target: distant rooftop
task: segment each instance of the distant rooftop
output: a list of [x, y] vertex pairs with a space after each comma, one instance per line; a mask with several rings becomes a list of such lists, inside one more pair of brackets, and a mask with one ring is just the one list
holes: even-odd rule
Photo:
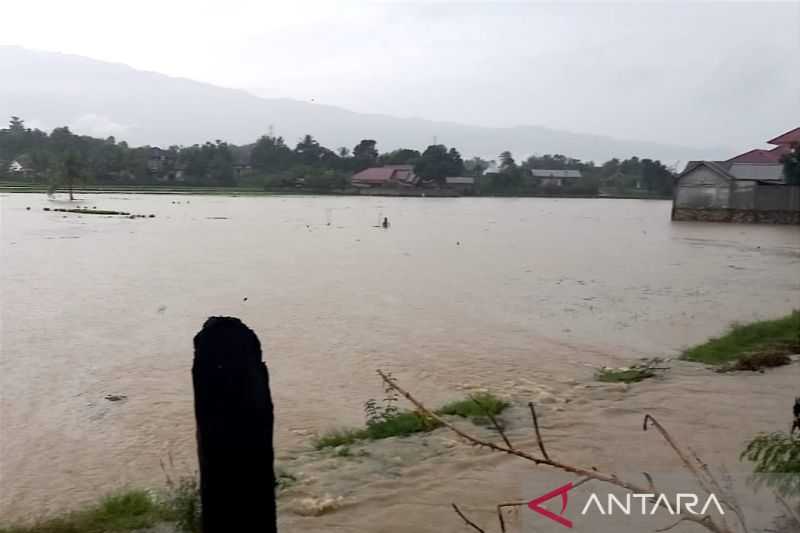
[[381, 167], [372, 167], [364, 170], [353, 175], [351, 179], [352, 183], [366, 185], [382, 185], [392, 181], [408, 184], [416, 183], [418, 179], [414, 172], [412, 165], [389, 165]]
[[775, 138], [768, 141], [767, 140], [768, 144], [779, 145], [791, 144], [796, 142], [800, 144], [800, 127], [797, 127]]
[[531, 172], [534, 177], [541, 177], [564, 178], [580, 178], [582, 175], [579, 170], [559, 170], [537, 169], [532, 169]]
[[446, 177], [445, 179], [447, 184], [471, 185], [475, 183], [475, 177]]
[[782, 165], [773, 163], [744, 163], [728, 161], [690, 161], [680, 176], [685, 175], [699, 166], [704, 165], [726, 178], [736, 180], [768, 182], [769, 183], [781, 184], [785, 182]]

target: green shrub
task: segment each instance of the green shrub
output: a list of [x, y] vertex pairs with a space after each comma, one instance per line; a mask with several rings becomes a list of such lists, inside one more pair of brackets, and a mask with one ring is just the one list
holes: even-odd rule
[[407, 436], [415, 433], [431, 431], [440, 426], [439, 422], [418, 412], [401, 411], [396, 414], [368, 424], [364, 429], [337, 429], [324, 434], [314, 439], [313, 446], [318, 450], [329, 447], [348, 446], [362, 440], [376, 440], [398, 436]]
[[367, 438], [374, 440], [397, 436], [407, 436], [415, 433], [431, 431], [442, 425], [435, 419], [418, 412], [402, 411], [379, 422], [368, 425], [365, 431]]
[[0, 533], [101, 533], [132, 530], [152, 527], [159, 522], [171, 520], [172, 516], [168, 508], [158, 502], [148, 492], [140, 490], [132, 490], [109, 496], [103, 499], [100, 504], [81, 511], [71, 513], [64, 516], [40, 522], [31, 526], [0, 528]]
[[494, 416], [499, 414], [511, 405], [506, 401], [499, 398], [490, 393], [480, 393], [469, 398], [448, 403], [436, 411], [439, 415], [452, 415], [466, 418], [481, 417], [485, 417], [488, 413]]
[[718, 338], [711, 339], [707, 342], [684, 351], [683, 358], [692, 361], [716, 365], [734, 361], [742, 356], [759, 352], [768, 352], [785, 354], [794, 353], [800, 350], [800, 310], [796, 310], [781, 319], [761, 321], [745, 325], [734, 325], [728, 333]]
[[318, 450], [328, 447], [335, 447], [343, 445], [350, 445], [360, 440], [367, 438], [365, 429], [353, 429], [343, 428], [330, 431], [320, 436], [316, 437], [313, 441], [314, 448]]
[[656, 376], [656, 371], [647, 367], [641, 367], [635, 366], [628, 368], [602, 368], [596, 372], [595, 377], [598, 381], [613, 383], [636, 383]]
[[757, 483], [765, 484], [785, 495], [795, 495], [800, 494], [800, 438], [781, 432], [776, 432], [768, 434], [762, 433], [757, 435], [747, 446], [740, 458], [754, 462], [755, 479]]

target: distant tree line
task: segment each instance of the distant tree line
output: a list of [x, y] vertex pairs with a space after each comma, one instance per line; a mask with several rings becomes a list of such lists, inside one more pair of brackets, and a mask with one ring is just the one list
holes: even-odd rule
[[[53, 187], [71, 188], [74, 182], [141, 185], [171, 182], [202, 186], [262, 186], [274, 189], [301, 187], [318, 190], [347, 188], [351, 175], [369, 167], [389, 165], [411, 165], [427, 186], [441, 186], [447, 176], [475, 176], [482, 194], [514, 194], [560, 192], [591, 195], [603, 188], [622, 193], [634, 189], [668, 195], [672, 188], [674, 174], [659, 161], [634, 157], [624, 160], [612, 159], [597, 167], [593, 161], [583, 161], [558, 154], [529, 157], [518, 164], [508, 150], [498, 155], [499, 165], [495, 168], [489, 161], [476, 157], [464, 161], [458, 149], [440, 144], [429, 145], [423, 152], [408, 147], [381, 154], [375, 139], [363, 139], [353, 148], [341, 147], [334, 150], [321, 145], [312, 135], [306, 135], [292, 147], [281, 136], [265, 135], [248, 145], [238, 146], [218, 140], [190, 146], [171, 146], [165, 149], [150, 146], [132, 147], [111, 137], [103, 139], [74, 133], [67, 127], [56, 128], [49, 133], [27, 127], [22, 119], [13, 116], [7, 128], [0, 130], [0, 178], [48, 183]], [[533, 174], [533, 169], [578, 170], [582, 176], [559, 187], [542, 183]]]

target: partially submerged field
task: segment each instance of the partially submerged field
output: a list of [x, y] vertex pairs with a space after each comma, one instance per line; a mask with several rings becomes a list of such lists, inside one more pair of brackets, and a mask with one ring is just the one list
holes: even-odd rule
[[[175, 478], [192, 475], [197, 469], [191, 381], [191, 339], [210, 313], [239, 316], [259, 334], [270, 370], [275, 402], [278, 465], [296, 479], [279, 497], [282, 528], [305, 531], [371, 531], [377, 524], [389, 531], [464, 531], [448, 504], [455, 501], [493, 531], [493, 504], [529, 496], [563, 479], [550, 472], [467, 446], [444, 429], [314, 450], [313, 439], [337, 428], [364, 428], [363, 402], [371, 397], [383, 398], [373, 370], [386, 369], [434, 409], [484, 389], [513, 403], [501, 416], [516, 446], [536, 450], [527, 401], [538, 404], [544, 437], [553, 456], [606, 470], [664, 470], [676, 466], [662, 442], [640, 429], [643, 413], [650, 412], [705, 457], [748, 470], [737, 458], [747, 438], [759, 431], [788, 430], [787, 417], [798, 378], [795, 364], [764, 372], [717, 375], [701, 364], [674, 360], [662, 375], [636, 383], [602, 383], [594, 378], [598, 367], [629, 368], [643, 357], [669, 357], [738, 321], [776, 317], [798, 306], [798, 234], [792, 229], [756, 226], [670, 224], [668, 203], [594, 200], [407, 199], [129, 195], [119, 193], [92, 195], [79, 204], [110, 210], [157, 215], [147, 220], [43, 211], [43, 207], [74, 207], [74, 203], [32, 195], [0, 193], [3, 220], [1, 284], [4, 318], [0, 408], [2, 414], [0, 524], [19, 523], [86, 507], [119, 490], [163, 487], [160, 459], [175, 457]], [[374, 227], [384, 215], [393, 223], [389, 231]], [[464, 418], [458, 424], [493, 434]]]
[[[691, 447], [717, 472], [724, 468], [731, 479], [743, 479], [751, 473], [752, 465], [738, 459], [747, 441], [757, 432], [788, 428], [793, 391], [800, 380], [800, 363], [759, 375], [741, 372], [721, 376], [698, 364], [672, 360], [670, 371], [658, 379], [634, 384], [573, 381], [537, 385], [523, 375], [509, 386], [511, 404], [497, 415], [514, 446], [536, 454], [538, 449], [526, 401], [536, 398], [543, 439], [552, 458], [624, 476], [637, 476], [644, 469], [656, 479], [673, 476], [682, 468], [680, 462], [657, 433], [640, 431], [644, 413], [654, 415], [682, 445]], [[465, 526], [449, 507], [455, 501], [487, 532], [496, 529], [495, 504], [538, 496], [540, 490], [571, 478], [548, 467], [537, 467], [510, 456], [471, 446], [444, 427], [407, 435], [375, 439], [364, 438], [329, 446], [315, 446], [311, 436], [305, 446], [277, 451], [279, 525], [281, 530], [323, 532], [334, 530], [407, 532], [412, 531], [462, 533]], [[154, 533], [191, 531], [191, 527], [178, 527], [176, 520], [188, 513], [185, 499], [176, 507], [166, 492], [129, 491], [116, 498], [133, 504], [109, 506], [109, 499], [90, 509], [32, 527], [0, 529], [1, 533], [66, 533], [138, 530], [144, 526]], [[447, 416], [459, 427], [483, 439], [502, 443], [493, 427], [468, 417], [479, 413], [467, 411], [465, 419], [456, 413]], [[507, 519], [516, 528], [525, 517], [513, 512]], [[481, 384], [471, 384], [474, 394], [483, 394]], [[653, 526], [664, 527], [668, 519], [656, 519]], [[688, 533], [695, 530], [687, 526], [673, 531]]]
[[796, 310], [788, 315], [777, 319], [760, 321], [747, 324], [735, 324], [724, 335], [688, 349], [683, 354], [683, 358], [689, 361], [722, 366], [726, 369], [737, 370], [758, 370], [764, 367], [780, 366], [789, 362], [788, 355], [800, 353], [800, 310]]

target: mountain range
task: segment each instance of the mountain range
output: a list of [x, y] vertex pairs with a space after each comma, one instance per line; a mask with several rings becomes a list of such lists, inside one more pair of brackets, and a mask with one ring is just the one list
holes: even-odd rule
[[125, 65], [100, 61], [79, 56], [33, 50], [12, 46], [0, 46], [0, 116], [20, 116], [30, 126], [47, 130], [68, 124], [74, 132], [101, 137], [112, 135], [133, 145], [188, 145], [219, 139], [238, 144], [246, 144], [271, 131], [283, 137], [291, 145], [308, 132], [322, 144], [331, 148], [342, 146], [353, 147], [363, 138], [377, 139], [380, 151], [388, 151], [402, 147], [423, 149], [434, 141], [456, 147], [465, 157], [478, 156], [494, 158], [502, 151], [510, 150], [519, 161], [531, 154], [559, 153], [574, 157], [601, 162], [614, 157], [625, 158], [633, 155], [660, 159], [669, 165], [693, 159], [716, 159], [732, 153], [724, 148], [679, 146], [564, 131], [531, 125], [499, 128], [355, 112], [332, 106], [283, 98], [263, 98], [249, 92], [135, 69]]

